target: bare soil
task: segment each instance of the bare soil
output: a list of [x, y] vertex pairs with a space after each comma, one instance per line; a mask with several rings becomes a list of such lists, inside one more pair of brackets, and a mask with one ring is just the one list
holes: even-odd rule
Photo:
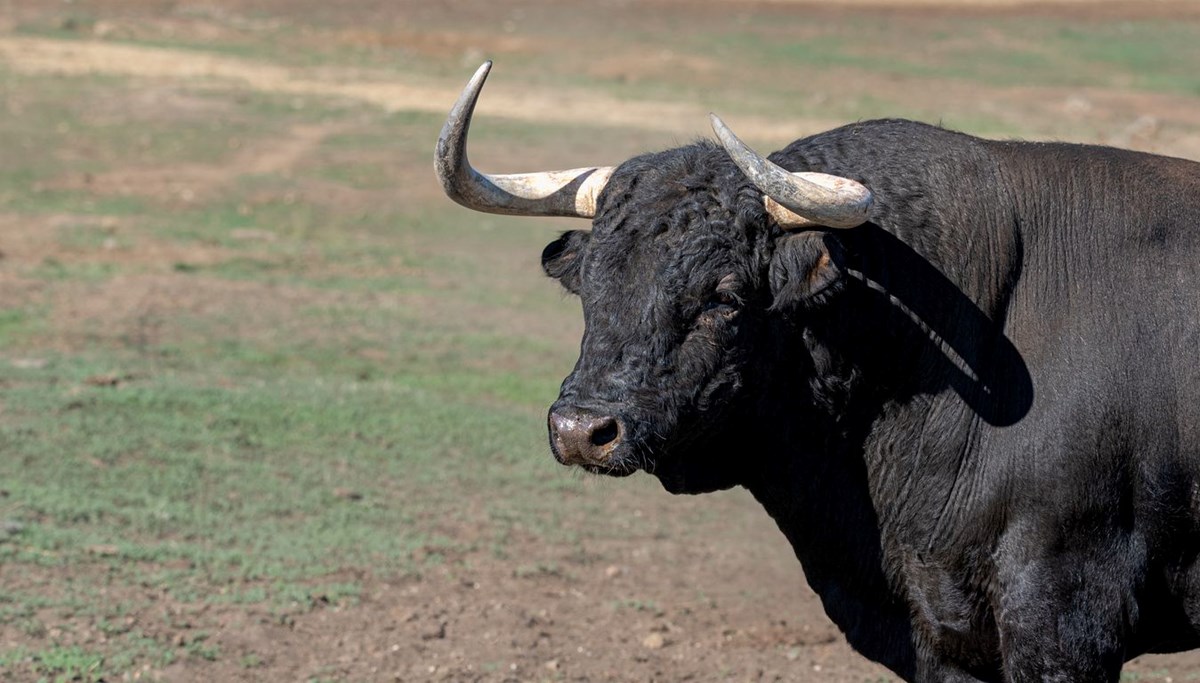
[[[729, 493], [718, 500], [673, 500], [663, 495], [627, 502], [629, 521], [650, 516], [679, 516], [679, 527], [656, 537], [643, 537], [631, 523], [629, 541], [553, 546], [530, 539], [513, 543], [503, 559], [480, 553], [446, 559], [445, 565], [417, 576], [366, 578], [363, 599], [353, 606], [317, 609], [281, 624], [266, 616], [231, 612], [237, 623], [221, 623], [220, 613], [204, 617], [219, 624], [212, 642], [228, 654], [210, 668], [187, 664], [164, 671], [170, 681], [258, 680], [262, 673], [237, 666], [243, 652], [267, 652], [265, 665], [275, 680], [302, 680], [322, 676], [335, 680], [461, 681], [479, 680], [564, 681], [796, 680], [812, 674], [835, 680], [874, 680], [885, 672], [847, 651], [836, 630], [822, 616], [815, 597], [803, 588], [801, 576], [782, 538], [744, 496]], [[724, 510], [720, 522], [694, 528], [682, 522], [696, 505]]]

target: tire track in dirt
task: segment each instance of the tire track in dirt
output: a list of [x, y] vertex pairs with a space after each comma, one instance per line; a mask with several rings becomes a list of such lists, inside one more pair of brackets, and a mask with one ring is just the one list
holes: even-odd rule
[[[77, 75], [100, 74], [175, 81], [198, 87], [227, 87], [234, 84], [269, 93], [352, 99], [392, 110], [446, 113], [462, 86], [446, 86], [388, 76], [387, 80], [345, 80], [339, 73], [307, 71], [249, 60], [186, 50], [108, 43], [97, 41], [69, 41], [30, 37], [4, 37], [0, 39], [0, 59], [18, 73]], [[688, 103], [620, 100], [585, 89], [560, 88], [552, 90], [515, 89], [499, 83], [490, 85], [482, 107], [487, 116], [534, 122], [581, 123], [662, 131], [683, 135], [707, 129], [707, 109]], [[736, 125], [742, 136], [764, 139], [790, 139], [829, 128], [840, 122], [829, 120], [783, 120], [738, 115]]]

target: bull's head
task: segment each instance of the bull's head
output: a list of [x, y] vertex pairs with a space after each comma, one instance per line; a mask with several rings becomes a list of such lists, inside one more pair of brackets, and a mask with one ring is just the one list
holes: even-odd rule
[[721, 146], [705, 143], [633, 158], [620, 166], [508, 175], [488, 175], [475, 171], [466, 160], [466, 137], [474, 107], [491, 63], [480, 67], [452, 110], [438, 142], [435, 165], [445, 191], [453, 200], [478, 211], [518, 215], [573, 216], [593, 219], [592, 231], [571, 230], [547, 246], [541, 257], [544, 271], [582, 299], [586, 327], [579, 360], [548, 415], [550, 445], [559, 462], [619, 476], [643, 469], [657, 475], [672, 491], [700, 491], [736, 485], [719, 457], [739, 414], [751, 411], [748, 386], [758, 402], [763, 396], [760, 385], [782, 368], [772, 366], [772, 353], [763, 347], [777, 318], [818, 305], [836, 292], [841, 276], [839, 245], [826, 228], [849, 228], [865, 223], [872, 194], [856, 181], [817, 173], [791, 173], [751, 151], [713, 115], [712, 122]]

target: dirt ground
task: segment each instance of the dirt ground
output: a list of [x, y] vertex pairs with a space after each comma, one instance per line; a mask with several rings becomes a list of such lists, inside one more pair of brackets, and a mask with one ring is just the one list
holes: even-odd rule
[[[504, 560], [484, 554], [446, 558], [445, 566], [417, 577], [368, 579], [360, 603], [352, 607], [318, 610], [282, 624], [268, 616], [229, 612], [236, 621], [220, 623], [213, 641], [224, 652], [272, 652], [266, 666], [275, 680], [522, 681], [764, 681], [809, 680], [858, 681], [887, 679], [887, 672], [850, 653], [807, 589], [786, 544], [750, 501], [734, 494], [717, 501], [673, 501], [658, 495], [642, 501], [629, 513], [637, 517], [679, 518], [663, 533], [644, 538], [632, 524], [630, 541], [558, 547], [530, 540], [514, 542]], [[232, 656], [221, 666], [201, 667], [185, 664], [162, 672], [168, 681], [259, 680], [260, 673], [243, 669]], [[688, 528], [688, 509], [700, 505], [725, 509], [721, 523]], [[223, 619], [219, 613], [197, 616], [197, 623]]]
[[[166, 630], [148, 635], [185, 644], [201, 630], [226, 656], [200, 665], [189, 659], [145, 675], [171, 681], [342, 680], [387, 681], [883, 681], [893, 677], [851, 651], [805, 584], [800, 568], [783, 537], [749, 496], [738, 491], [698, 498], [670, 498], [647, 484], [605, 488], [611, 517], [585, 521], [566, 515], [563, 524], [610, 524], [629, 530], [622, 540], [550, 544], [533, 534], [514, 538], [503, 554], [486, 549], [441, 558], [422, 573], [398, 576], [380, 567], [352, 577], [364, 587], [357, 601], [316, 605], [310, 612], [285, 617], [226, 605], [180, 605], [163, 596], [156, 613], [128, 617]], [[415, 77], [407, 82], [376, 82], [367, 75], [315, 78], [244, 59], [155, 46], [55, 39], [0, 33], [0, 61], [25, 74], [96, 74], [170, 79], [197, 75], [266, 92], [355, 99], [395, 110], [441, 112], [458, 87]], [[1032, 119], [1058, 111], [1100, 117], [1108, 141], [1200, 159], [1200, 111], [1194, 98], [1166, 94], [1095, 91], [1084, 104], [1047, 99], [1043, 90], [1013, 86], [1006, 91], [1010, 101], [1023, 103]], [[683, 136], [704, 120], [705, 111], [687, 102], [629, 102], [598, 93], [519, 92], [498, 82], [487, 94], [488, 114], [518, 119], [590, 122], [676, 132]], [[61, 188], [88, 186], [100, 194], [203, 192], [226, 183], [228, 167], [196, 165], [60, 178]], [[286, 168], [330, 130], [310, 126], [289, 131], [276, 148], [246, 148], [232, 158], [240, 173], [263, 173]], [[1144, 657], [1129, 665], [1128, 680], [1191, 680], [1200, 678], [1200, 652]], [[1018, 11], [1031, 3], [1013, 0], [954, 3], [935, 0], [842, 0], [834, 5], [885, 6], [890, 11]], [[781, 140], [839, 122], [746, 117], [738, 122], [739, 134]], [[1098, 16], [1196, 14], [1198, 3], [1100, 2], [1083, 9]], [[481, 2], [447, 3], [422, 11], [461, 12], [467, 24], [484, 25], [500, 10]], [[161, 283], [148, 276], [114, 285], [113, 301], [159, 295]], [[680, 0], [645, 5], [645, 12], [718, 11], [716, 1]], [[213, 0], [204, 7], [263, 12], [280, 7], [283, 1]], [[123, 590], [154, 599], [154, 588], [115, 587], [103, 600], [123, 600]], [[129, 0], [110, 4], [131, 11], [170, 3]], [[49, 591], [62, 577], [50, 571], [30, 580]], [[826, 1], [821, 7], [780, 1], [800, 11], [838, 12]], [[966, 98], [967, 92], [952, 87], [935, 95], [949, 102]], [[357, 3], [365, 17], [389, 10], [382, 3]], [[656, 68], [652, 61], [606, 65], [618, 69]], [[454, 537], [469, 537], [472, 531], [445, 520]], [[22, 7], [9, 3], [8, 18], [20, 17]], [[1135, 126], [1144, 112], [1155, 112], [1153, 121]], [[880, 90], [906, 87], [880, 80]], [[1076, 12], [1085, 0], [1063, 1]]]

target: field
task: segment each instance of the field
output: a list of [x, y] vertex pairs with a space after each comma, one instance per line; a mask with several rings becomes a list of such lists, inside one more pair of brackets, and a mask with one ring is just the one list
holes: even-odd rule
[[[43, 3], [0, 0], [0, 579], [0, 681], [886, 681], [890, 674], [853, 653], [824, 615], [781, 534], [745, 492], [672, 498], [647, 476], [605, 481], [559, 467], [545, 446], [545, 411], [575, 359], [581, 324], [578, 304], [540, 273], [539, 250], [572, 222], [485, 216], [460, 209], [440, 195], [430, 157], [444, 113], [471, 72], [486, 57], [496, 62], [473, 128], [472, 160], [493, 172], [606, 164], [708, 135], [706, 112], [716, 111], [761, 150], [848, 121], [881, 116], [911, 117], [986, 136], [1099, 142], [1200, 159], [1200, 5], [1174, 2], [1042, 4], [900, 1], [822, 3], [679, 0], [641, 2], [302, 0], [81, 0]], [[1127, 668], [1126, 681], [1200, 681], [1200, 653], [1139, 658]]]

